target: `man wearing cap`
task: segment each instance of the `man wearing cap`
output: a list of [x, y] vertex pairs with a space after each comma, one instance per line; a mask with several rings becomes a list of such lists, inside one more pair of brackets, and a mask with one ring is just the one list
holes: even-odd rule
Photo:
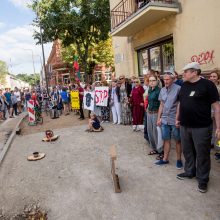
[[181, 156], [182, 150], [181, 152], [180, 133], [179, 128], [176, 127], [175, 122], [178, 103], [178, 95], [181, 87], [178, 85], [174, 84], [175, 76], [173, 70], [165, 71], [165, 72], [163, 77], [165, 86], [161, 89], [159, 97], [160, 105], [158, 113], [157, 124], [157, 126], [161, 126], [162, 136], [163, 141], [164, 139], [164, 154], [163, 159], [160, 160], [155, 163], [157, 165], [164, 165], [169, 163], [169, 154], [171, 146], [171, 137], [173, 137], [176, 142], [176, 148], [177, 158], [176, 165], [177, 169], [181, 169], [183, 165], [182, 166]]
[[183, 153], [185, 158], [185, 172], [177, 175], [177, 178], [182, 180], [186, 178], [192, 178], [196, 176], [198, 180], [198, 190], [204, 194], [207, 190], [207, 186], [209, 179], [210, 167], [210, 150], [212, 134], [211, 106], [214, 109], [216, 125], [216, 134], [217, 138], [220, 138], [220, 106], [218, 102], [219, 98], [217, 89], [213, 82], [200, 77], [201, 71], [200, 66], [197, 62], [193, 62], [186, 65], [183, 69], [184, 73], [183, 74], [184, 83], [179, 94], [179, 99], [180, 103], [178, 107], [176, 118], [176, 126], [180, 126], [181, 137], [181, 141], [183, 149]]

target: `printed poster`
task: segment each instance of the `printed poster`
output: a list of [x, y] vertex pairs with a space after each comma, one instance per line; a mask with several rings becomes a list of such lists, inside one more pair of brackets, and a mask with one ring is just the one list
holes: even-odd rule
[[78, 110], [79, 109], [80, 109], [79, 92], [80, 91], [71, 91], [70, 95], [71, 99], [71, 105], [72, 109]]
[[84, 101], [84, 109], [85, 109], [89, 110], [94, 111], [95, 97], [95, 92], [84, 92], [83, 103]]

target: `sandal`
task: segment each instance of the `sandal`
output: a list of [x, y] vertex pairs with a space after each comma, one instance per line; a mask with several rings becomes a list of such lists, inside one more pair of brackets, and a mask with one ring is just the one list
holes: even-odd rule
[[156, 160], [162, 160], [164, 156], [163, 154], [159, 154], [156, 158]]
[[153, 150], [149, 152], [148, 155], [154, 155], [159, 153], [155, 150]]

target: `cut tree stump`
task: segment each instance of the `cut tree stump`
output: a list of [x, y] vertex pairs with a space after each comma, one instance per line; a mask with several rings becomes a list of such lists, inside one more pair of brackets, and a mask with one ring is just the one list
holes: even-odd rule
[[112, 145], [110, 148], [110, 158], [111, 168], [111, 172], [113, 180], [113, 182], [115, 193], [121, 193], [121, 190], [119, 182], [119, 178], [117, 174], [115, 172], [115, 161], [117, 158], [116, 149], [115, 145]]

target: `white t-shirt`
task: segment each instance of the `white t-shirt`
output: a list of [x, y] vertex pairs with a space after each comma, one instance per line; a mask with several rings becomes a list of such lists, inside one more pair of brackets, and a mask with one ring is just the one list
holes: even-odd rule
[[21, 95], [20, 91], [16, 91], [18, 92], [14, 92], [15, 96], [17, 97], [17, 101], [20, 102], [21, 100]]

